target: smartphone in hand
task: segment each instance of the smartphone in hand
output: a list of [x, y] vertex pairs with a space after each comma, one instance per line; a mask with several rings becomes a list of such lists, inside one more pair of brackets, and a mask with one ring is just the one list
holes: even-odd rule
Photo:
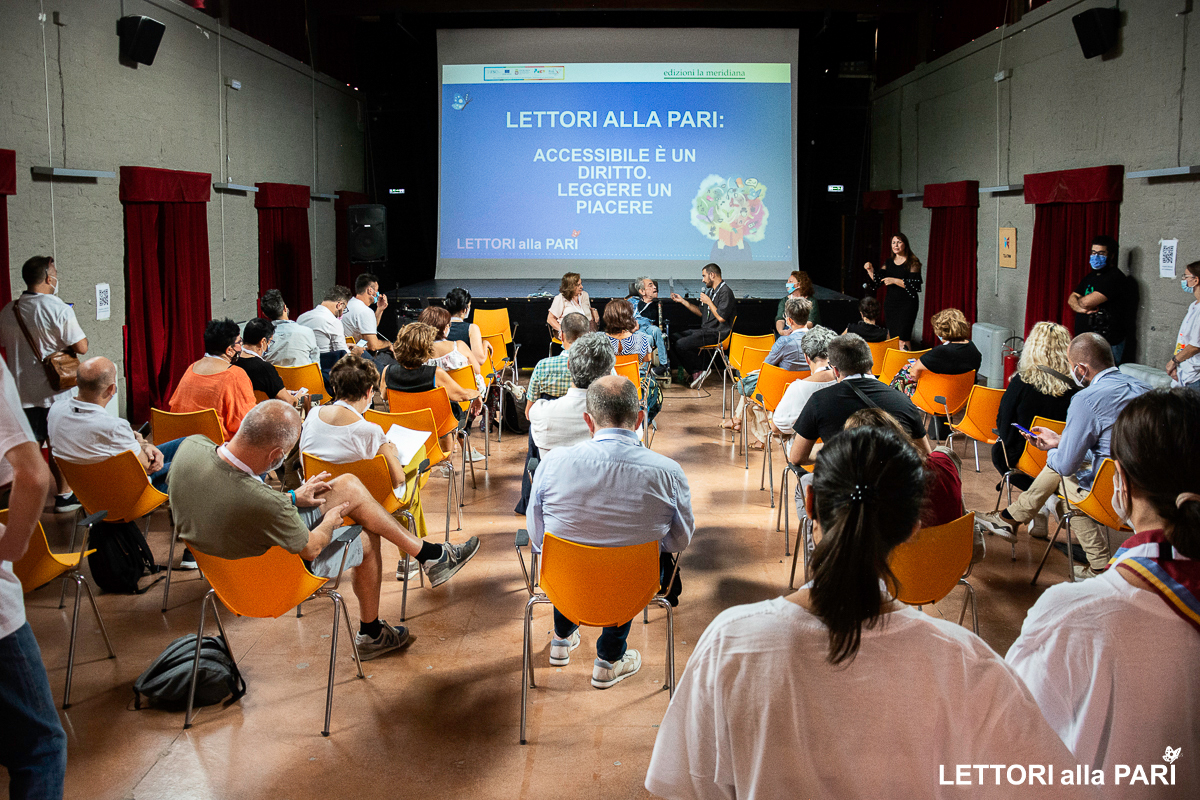
[[1028, 429], [1022, 426], [1017, 423], [1011, 423], [1013, 427], [1017, 428], [1023, 435], [1029, 439], [1034, 440], [1038, 437]]

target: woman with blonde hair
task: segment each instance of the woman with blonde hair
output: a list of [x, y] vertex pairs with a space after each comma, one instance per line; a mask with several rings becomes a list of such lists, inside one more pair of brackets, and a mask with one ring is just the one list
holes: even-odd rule
[[556, 336], [561, 337], [561, 318], [570, 313], [581, 313], [590, 321], [592, 331], [597, 330], [599, 322], [599, 314], [590, 304], [588, 293], [582, 289], [582, 280], [579, 273], [569, 272], [563, 275], [560, 285], [560, 293], [553, 299], [547, 318], [547, 323], [553, 330]]

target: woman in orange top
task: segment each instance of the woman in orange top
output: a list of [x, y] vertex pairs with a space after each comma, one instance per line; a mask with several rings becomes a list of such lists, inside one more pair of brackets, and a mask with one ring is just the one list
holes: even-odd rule
[[170, 411], [177, 413], [198, 411], [211, 408], [216, 410], [228, 441], [238, 431], [243, 417], [256, 405], [251, 382], [245, 370], [231, 368], [242, 347], [242, 339], [237, 324], [232, 320], [227, 318], [222, 320], [209, 320], [204, 331], [205, 355], [186, 370], [169, 401]]

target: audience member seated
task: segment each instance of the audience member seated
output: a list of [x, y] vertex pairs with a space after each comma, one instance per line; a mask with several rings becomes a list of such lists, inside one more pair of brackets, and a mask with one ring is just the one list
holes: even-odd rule
[[348, 288], [335, 285], [327, 291], [322, 302], [311, 310], [302, 314], [297, 321], [300, 325], [306, 326], [313, 332], [319, 353], [319, 362], [326, 378], [330, 368], [348, 351], [359, 356], [365, 351], [361, 346], [347, 344], [345, 330], [340, 320], [346, 310], [348, 302], [352, 296]]
[[571, 313], [579, 313], [589, 320], [591, 330], [596, 330], [599, 322], [598, 312], [591, 307], [588, 293], [582, 289], [582, 280], [579, 273], [570, 272], [563, 275], [560, 286], [560, 293], [553, 299], [547, 318], [547, 323], [552, 329], [555, 335], [561, 340], [561, 322], [563, 317]]
[[275, 329], [271, 322], [262, 318], [248, 320], [244, 329], [242, 347], [234, 365], [246, 372], [250, 379], [253, 390], [264, 393], [269, 398], [273, 398], [292, 404], [296, 399], [296, 393], [286, 389], [274, 365], [265, 360], [264, 353], [268, 350]]
[[432, 327], [435, 332], [435, 340], [433, 344], [433, 356], [426, 362], [448, 371], [468, 366], [472, 368], [478, 390], [483, 393], [485, 386], [481, 373], [480, 366], [465, 341], [448, 339], [451, 324], [451, 316], [445, 308], [431, 305], [422, 310], [418, 321]]
[[661, 301], [659, 300], [657, 283], [650, 278], [642, 276], [631, 283], [629, 301], [633, 309], [633, 315], [639, 331], [647, 335], [654, 346], [657, 357], [657, 363], [652, 369], [655, 375], [661, 377], [669, 373], [669, 354], [664, 332], [657, 322], [662, 319]]
[[591, 434], [584, 418], [587, 390], [595, 380], [612, 373], [615, 365], [615, 357], [606, 335], [601, 333], [588, 333], [577, 339], [567, 353], [567, 363], [573, 384], [563, 397], [553, 400], [538, 400], [530, 409], [528, 415], [534, 442], [543, 458], [550, 449], [568, 447], [589, 439]]
[[205, 355], [186, 369], [169, 401], [169, 411], [176, 413], [193, 412], [211, 408], [216, 410], [227, 441], [236, 433], [244, 417], [255, 404], [252, 385], [249, 377], [245, 371], [233, 368], [233, 362], [242, 351], [242, 338], [234, 321], [228, 318], [221, 320], [213, 319], [207, 323], [204, 333]]
[[[540, 552], [546, 531], [566, 540], [596, 547], [617, 547], [659, 541], [662, 582], [670, 581], [673, 563], [665, 554], [681, 552], [691, 540], [695, 527], [687, 478], [678, 463], [641, 445], [635, 432], [644, 422], [635, 386], [620, 376], [600, 376], [585, 391], [584, 420], [591, 436], [577, 446], [556, 448], [546, 455], [535, 476], [528, 517], [531, 546]], [[604, 628], [597, 639], [591, 684], [605, 690], [637, 672], [642, 664], [639, 651], [626, 648], [631, 622]], [[549, 664], [564, 667], [581, 641], [577, 621], [568, 619], [555, 609]], [[582, 337], [571, 351], [573, 356], [596, 349], [591, 342], [604, 340], [601, 333]], [[678, 587], [673, 586], [667, 596], [677, 603]]]
[[877, 324], [880, 312], [880, 306], [878, 300], [873, 296], [868, 296], [861, 299], [858, 306], [858, 311], [861, 320], [851, 322], [843, 332], [857, 334], [869, 343], [880, 343], [885, 341], [889, 338], [887, 329]]
[[653, 421], [661, 409], [663, 400], [661, 388], [650, 373], [650, 363], [652, 359], [653, 347], [649, 337], [645, 334], [637, 330], [638, 325], [634, 318], [632, 304], [626, 300], [618, 298], [610, 301], [605, 307], [604, 315], [605, 331], [616, 355], [634, 355], [638, 357], [641, 389], [645, 401], [648, 423]]
[[[396, 365], [384, 369], [379, 382], [380, 391], [386, 397], [388, 388], [394, 391], [415, 393], [430, 391], [437, 387], [445, 388], [450, 402], [450, 408], [456, 419], [462, 419], [463, 412], [458, 402], [473, 401], [469, 412], [476, 413], [481, 407], [482, 402], [478, 392], [462, 387], [440, 367], [426, 363], [431, 359], [436, 332], [431, 326], [420, 322], [415, 322], [407, 325], [399, 331], [393, 350]], [[441, 448], [447, 453], [453, 453], [456, 446], [455, 434], [451, 432], [441, 438]]]
[[448, 340], [465, 342], [478, 364], [483, 365], [487, 360], [490, 345], [483, 340], [481, 331], [477, 325], [465, 321], [470, 314], [472, 297], [466, 289], [456, 288], [448, 292], [443, 305], [451, 316], [450, 330], [447, 334]]
[[[1029, 430], [1035, 416], [1061, 421], [1065, 421], [1070, 401], [1077, 389], [1067, 378], [1070, 368], [1067, 355], [1071, 337], [1066, 327], [1050, 322], [1038, 322], [1031, 330], [1022, 347], [1017, 371], [1004, 391], [997, 418], [997, 428], [1000, 440], [992, 446], [992, 462], [1001, 475], [1015, 468], [1024, 450], [1026, 441], [1013, 422]], [[1018, 472], [1010, 479], [1013, 485], [1022, 490], [1027, 490], [1034, 479]], [[1047, 515], [1041, 511], [1032, 523], [1043, 533], [1037, 538], [1047, 538]], [[1039, 368], [1046, 367], [1060, 374], [1062, 379]]]
[[810, 302], [810, 310], [807, 325], [802, 327], [811, 328], [821, 322], [817, 303], [815, 297], [815, 288], [806, 272], [802, 271], [792, 271], [785, 283], [786, 295], [779, 301], [775, 322], [775, 333], [777, 337], [790, 335], [793, 331], [802, 329], [791, 325], [786, 316], [786, 301], [791, 298], [804, 298]]
[[[379, 380], [379, 373], [373, 362], [362, 356], [345, 356], [330, 371], [330, 384], [335, 401], [309, 413], [304, 421], [300, 439], [300, 455], [309, 454], [330, 463], [343, 464], [366, 460], [382, 455], [387, 463], [394, 489], [401, 493], [407, 480], [416, 480], [416, 469], [424, 456], [414, 459], [411, 470], [407, 470], [395, 445], [386, 439], [385, 432], [380, 426], [364, 419], [363, 412], [370, 407], [373, 391]], [[416, 537], [423, 539], [428, 535], [427, 523], [422, 510], [418, 489], [408, 509], [412, 513]], [[410, 566], [410, 577], [415, 577], [415, 566]], [[398, 579], [404, 578], [398, 566]]]
[[[347, 301], [346, 309], [340, 319], [344, 332], [344, 336], [355, 341], [366, 341], [366, 350], [370, 357], [383, 354], [390, 355], [390, 342], [379, 334], [378, 325], [384, 311], [389, 304], [386, 295], [379, 292], [379, 281], [377, 276], [371, 273], [361, 273], [355, 281], [354, 296]], [[370, 309], [375, 304], [375, 310]]]
[[937, 312], [931, 319], [932, 328], [940, 343], [918, 358], [903, 367], [892, 382], [892, 386], [911, 396], [921, 375], [925, 372], [947, 375], [958, 375], [978, 370], [982, 362], [982, 355], [970, 340], [971, 328], [962, 312], [958, 309], [950, 308]]
[[[788, 297], [785, 303], [785, 317], [789, 332], [777, 339], [763, 362], [788, 371], [806, 371], [810, 368], [803, 352], [803, 340], [808, 331], [807, 325], [811, 302], [804, 297]], [[721, 427], [740, 431], [743, 409], [747, 404], [747, 398], [755, 398], [759, 370], [754, 370], [742, 376], [735, 388], [740, 395], [739, 402], [730, 419], [721, 423]], [[747, 414], [752, 447], [760, 448], [766, 440], [769, 431], [767, 413], [762, 407], [750, 402]]]
[[[1163, 764], [1163, 745], [1185, 754], [1170, 766], [1173, 785], [1152, 796], [1182, 796], [1192, 791], [1174, 787], [1200, 786], [1200, 759], [1185, 757], [1200, 735], [1200, 593], [1200, 394], [1179, 389], [1147, 392], [1128, 403], [1116, 421], [1112, 435], [1112, 454], [1116, 462], [1114, 508], [1135, 532], [1117, 552], [1109, 569], [1095, 580], [1054, 585], [1045, 591], [1030, 610], [1018, 638], [1005, 658], [1022, 678], [1051, 726], [1075, 756], [1070, 763], [1082, 763], [1111, 777], [1119, 766]], [[1127, 779], [1120, 785], [1110, 782], [1097, 789], [1100, 797], [1127, 798], [1135, 784]]]
[[188, 436], [176, 453], [169, 494], [175, 525], [181, 539], [203, 554], [229, 559], [256, 557], [276, 545], [301, 556], [315, 575], [332, 579], [342, 560], [341, 546], [331, 543], [333, 532], [347, 515], [363, 526], [363, 534], [351, 543], [346, 565], [353, 568], [353, 589], [359, 603], [360, 627], [356, 639], [361, 659], [371, 659], [405, 645], [409, 632], [389, 625], [378, 617], [382, 568], [380, 539], [385, 539], [417, 559], [433, 587], [448, 581], [479, 549], [476, 536], [459, 545], [421, 542], [389, 515], [355, 476], [343, 475], [329, 480], [328, 472], [312, 477], [294, 491], [280, 492], [267, 486], [258, 476], [277, 468], [297, 442], [302, 428], [298, 411], [281, 401], [269, 400], [253, 408], [233, 440], [218, 447], [204, 436]]
[[[883, 785], [891, 797], [937, 797], [938, 772], [957, 764], [1075, 764], [1061, 741], [1048, 725], [1016, 674], [983, 640], [965, 628], [891, 599], [888, 555], [919, 528], [926, 481], [919, 453], [894, 431], [869, 427], [849, 430], [829, 440], [817, 460], [810, 514], [823, 536], [814, 553], [813, 583], [792, 595], [727, 609], [707, 627], [689, 660], [660, 727], [646, 779], [646, 789], [663, 798], [790, 797], [875, 797]], [[978, 780], [969, 791], [973, 797], [1014, 797], [1012, 787]], [[1063, 797], [1062, 787], [1039, 785], [1022, 785], [1020, 796]]]
[[301, 366], [319, 362], [319, 352], [313, 330], [289, 319], [290, 311], [278, 289], [273, 289], [265, 292], [260, 301], [260, 307], [263, 314], [274, 326], [274, 334], [269, 347], [263, 358], [274, 366]]
[[[1068, 351], [1070, 374], [1084, 389], [1071, 398], [1062, 436], [1047, 428], [1032, 428], [1034, 445], [1048, 452], [1045, 467], [1029, 488], [1005, 509], [995, 513], [976, 513], [976, 519], [993, 533], [1014, 542], [1018, 526], [1031, 521], [1063, 483], [1069, 501], [1076, 504], [1090, 491], [1094, 471], [1111, 452], [1112, 428], [1119, 414], [1132, 399], [1149, 391], [1149, 386], [1117, 370], [1110, 345], [1097, 333], [1087, 333], [1074, 337]], [[1106, 529], [1084, 514], [1072, 520], [1072, 533], [1085, 552], [1089, 566], [1074, 566], [1077, 579], [1093, 577], [1106, 569], [1111, 552]], [[1059, 500], [1060, 514], [1066, 509]]]
[[828, 349], [830, 343], [836, 335], [833, 331], [822, 326], [816, 326], [804, 334], [801, 346], [811, 371], [809, 377], [790, 383], [770, 420], [771, 428], [775, 433], [789, 436], [794, 435], [794, 424], [808, 401], [816, 392], [829, 386], [835, 382], [834, 372], [829, 364]]

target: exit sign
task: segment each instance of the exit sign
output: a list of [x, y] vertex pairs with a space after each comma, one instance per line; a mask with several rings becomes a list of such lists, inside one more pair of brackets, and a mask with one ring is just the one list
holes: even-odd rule
[[839, 193], [844, 192], [844, 185], [833, 184], [827, 186], [827, 191], [831, 193]]

